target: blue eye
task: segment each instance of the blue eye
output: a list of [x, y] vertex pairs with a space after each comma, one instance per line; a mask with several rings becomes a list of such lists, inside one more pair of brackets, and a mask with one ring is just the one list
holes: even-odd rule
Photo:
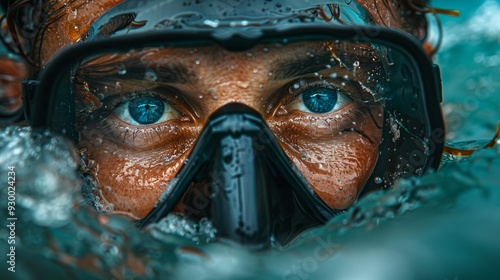
[[129, 101], [128, 109], [129, 113], [133, 120], [142, 125], [155, 123], [160, 119], [164, 112], [165, 107], [163, 101], [156, 98], [150, 97], [139, 97], [141, 98], [136, 98]]
[[338, 99], [338, 92], [332, 89], [319, 87], [320, 88], [313, 88], [305, 91], [301, 94], [303, 102], [306, 108], [311, 112], [321, 114], [330, 112], [334, 108], [337, 103]]
[[181, 114], [166, 102], [159, 98], [147, 96], [135, 98], [121, 104], [114, 109], [114, 114], [123, 121], [133, 125], [146, 125], [155, 124], [171, 120], [180, 118]]
[[[295, 93], [296, 96], [294, 100], [284, 107], [286, 110], [291, 111], [295, 110], [310, 114], [325, 114], [337, 111], [352, 101], [347, 95], [334, 88], [330, 88], [330, 87], [309, 85], [300, 93]], [[294, 87], [295, 90], [301, 87]]]

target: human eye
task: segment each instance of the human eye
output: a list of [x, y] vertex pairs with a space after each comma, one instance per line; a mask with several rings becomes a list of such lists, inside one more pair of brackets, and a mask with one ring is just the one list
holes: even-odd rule
[[81, 135], [88, 139], [95, 135], [100, 135], [99, 138], [108, 140], [123, 148], [127, 147], [140, 150], [152, 148], [167, 144], [173, 147], [172, 143], [181, 138], [191, 138], [191, 128], [194, 124], [188, 108], [177, 94], [171, 89], [163, 87], [154, 89], [129, 91], [105, 97], [101, 102], [101, 106], [90, 112], [81, 127]]
[[114, 109], [113, 114], [122, 121], [128, 124], [137, 126], [156, 125], [171, 120], [180, 118], [180, 113], [169, 104], [160, 98], [148, 96], [142, 96], [127, 101], [120, 104]]
[[295, 82], [290, 86], [289, 91], [292, 95], [283, 107], [288, 112], [297, 111], [308, 114], [328, 114], [338, 111], [353, 101], [348, 95], [352, 95], [352, 93], [345, 91], [346, 83], [342, 83], [339, 86], [336, 82], [325, 80], [308, 80], [302, 79]]

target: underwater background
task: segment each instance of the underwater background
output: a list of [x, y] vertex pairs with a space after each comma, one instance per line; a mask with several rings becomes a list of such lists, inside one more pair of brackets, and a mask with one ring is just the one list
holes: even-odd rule
[[[0, 220], [6, 225], [0, 227], [0, 279], [215, 279], [500, 279], [500, 239], [500, 146], [480, 150], [468, 158], [446, 157], [439, 172], [402, 181], [390, 191], [372, 193], [361, 200], [346, 213], [335, 217], [327, 225], [309, 231], [290, 247], [263, 252], [251, 252], [234, 244], [208, 243], [213, 237], [211, 228], [200, 225], [182, 225], [183, 231], [172, 235], [178, 221], [165, 221], [145, 232], [138, 231], [128, 220], [99, 213], [87, 206], [79, 194], [82, 181], [73, 171], [76, 163], [73, 149], [63, 140], [44, 132], [33, 137], [28, 129], [10, 127], [0, 131], [0, 176], [5, 187], [9, 166], [15, 165], [16, 179], [16, 273], [8, 271], [9, 234], [6, 190], [0, 193]], [[444, 92], [443, 109], [447, 126], [447, 140], [452, 142], [477, 140], [463, 144], [470, 147], [479, 146], [494, 136], [500, 114], [500, 0], [436, 1], [432, 2], [436, 7], [459, 9], [463, 15], [457, 18], [442, 16], [444, 35], [441, 51], [436, 58], [442, 69]]]

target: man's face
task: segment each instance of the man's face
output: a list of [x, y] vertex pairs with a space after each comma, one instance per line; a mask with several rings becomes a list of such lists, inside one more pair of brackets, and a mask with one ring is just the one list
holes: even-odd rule
[[[312, 186], [318, 196], [334, 209], [344, 209], [353, 203], [369, 176], [376, 162], [382, 133], [383, 110], [380, 105], [368, 105], [360, 97], [363, 83], [370, 81], [375, 82], [383, 76], [379, 58], [368, 45], [327, 42], [259, 45], [244, 52], [230, 52], [218, 47], [148, 49], [126, 54], [105, 55], [86, 62], [80, 67], [75, 80], [78, 95], [83, 99], [87, 92], [99, 95], [104, 104], [113, 110], [105, 119], [87, 118], [81, 125], [81, 148], [85, 149], [91, 172], [101, 188], [95, 193], [105, 201], [113, 204], [115, 213], [137, 218], [144, 217], [154, 206], [162, 193], [182, 166], [209, 116], [220, 107], [232, 102], [242, 103], [259, 111], [287, 155]], [[95, 19], [118, 1], [110, 0], [83, 6], [67, 13], [44, 39], [42, 60], [46, 61], [63, 45], [77, 41]], [[375, 6], [380, 10], [372, 15], [378, 22], [386, 21], [392, 14], [380, 3]], [[152, 79], [145, 79], [134, 74], [134, 65], [151, 71]], [[370, 11], [373, 1], [358, 1]], [[106, 101], [115, 100], [117, 95], [120, 102]]]

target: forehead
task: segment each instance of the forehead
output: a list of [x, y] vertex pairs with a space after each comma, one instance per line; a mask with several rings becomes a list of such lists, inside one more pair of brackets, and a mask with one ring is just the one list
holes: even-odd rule
[[[42, 40], [41, 63], [45, 64], [55, 52], [67, 45], [75, 43], [81, 40], [89, 29], [93, 22], [111, 8], [124, 1], [122, 0], [109, 0], [89, 1], [77, 0], [70, 2], [59, 0], [52, 0], [49, 5], [52, 11], [50, 12], [56, 20], [50, 25]], [[391, 20], [395, 15], [393, 6], [389, 8], [388, 3], [391, 0], [356, 0], [373, 18], [377, 24], [384, 24], [391, 23], [391, 26], [398, 28], [397, 24], [400, 20]]]

